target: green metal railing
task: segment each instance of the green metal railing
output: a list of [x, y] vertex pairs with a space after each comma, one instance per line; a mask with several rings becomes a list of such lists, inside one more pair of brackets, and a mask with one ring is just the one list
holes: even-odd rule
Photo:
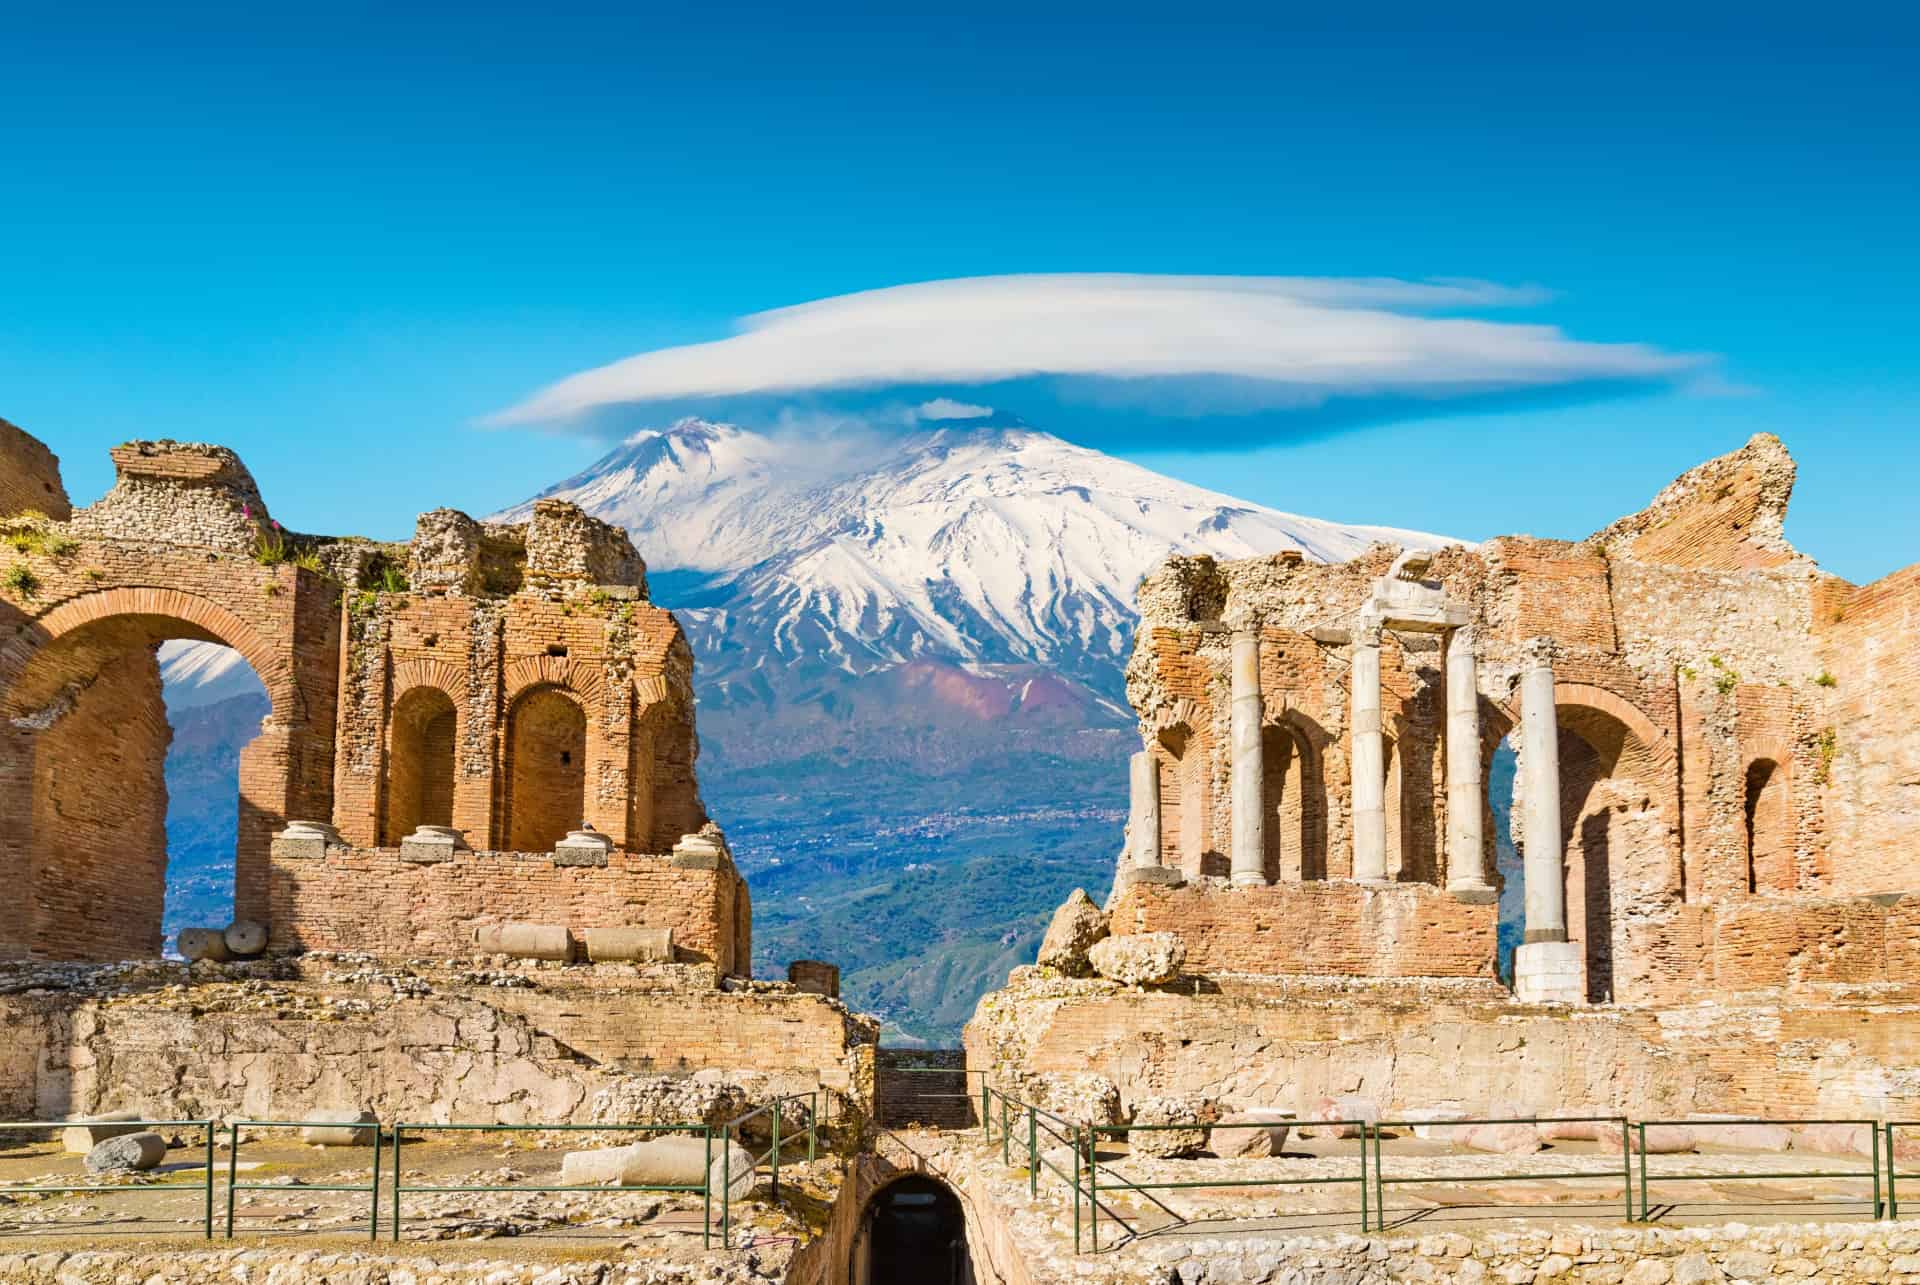
[[[1882, 1218], [1880, 1146], [1880, 1129], [1877, 1121], [1852, 1119], [1752, 1119], [1738, 1120], [1648, 1120], [1635, 1122], [1633, 1126], [1639, 1141], [1640, 1221], [1650, 1221], [1650, 1184], [1655, 1181], [1666, 1183], [1695, 1182], [1734, 1182], [1793, 1179], [1871, 1179], [1873, 1218]], [[1837, 1125], [1866, 1127], [1871, 1140], [1871, 1168], [1867, 1170], [1774, 1171], [1757, 1173], [1715, 1174], [1647, 1174], [1646, 1131], [1650, 1126], [1674, 1125], [1692, 1128], [1774, 1125], [1779, 1126]]]
[[1895, 1133], [1899, 1130], [1920, 1130], [1920, 1121], [1888, 1121], [1885, 1125], [1885, 1153], [1887, 1170], [1886, 1217], [1893, 1220], [1899, 1218], [1897, 1191], [1898, 1182], [1902, 1179], [1920, 1179], [1920, 1172], [1903, 1173], [1899, 1170], [1895, 1146]]
[[[703, 1196], [703, 1246], [711, 1245], [711, 1175], [715, 1127], [703, 1124], [480, 1124], [396, 1122], [391, 1130], [394, 1179], [391, 1185], [391, 1240], [402, 1240], [403, 1196], [420, 1194], [487, 1193], [535, 1194], [587, 1192], [605, 1195], [640, 1192], [687, 1194], [698, 1193]], [[706, 1161], [701, 1184], [624, 1185], [586, 1184], [427, 1184], [406, 1182], [402, 1165], [403, 1136], [408, 1129], [417, 1132], [500, 1133], [695, 1133], [705, 1140]]]
[[204, 1237], [213, 1238], [215, 1121], [209, 1120], [140, 1120], [106, 1121], [69, 1120], [61, 1121], [0, 1122], [0, 1132], [46, 1132], [103, 1123], [132, 1132], [163, 1128], [189, 1128], [201, 1131], [204, 1136], [205, 1173], [200, 1183], [147, 1183], [126, 1186], [80, 1185], [42, 1185], [28, 1186], [0, 1185], [0, 1194], [9, 1197], [25, 1194], [71, 1194], [118, 1195], [202, 1189]]
[[[1130, 1137], [1132, 1133], [1199, 1129], [1204, 1131], [1309, 1127], [1319, 1130], [1357, 1129], [1360, 1168], [1357, 1175], [1309, 1178], [1289, 1176], [1257, 1179], [1209, 1179], [1136, 1183], [1120, 1179], [1107, 1183], [1105, 1189], [1139, 1192], [1172, 1216], [1182, 1218], [1150, 1193], [1159, 1189], [1284, 1187], [1352, 1184], [1359, 1185], [1361, 1228], [1366, 1229], [1369, 1222], [1367, 1179], [1367, 1123], [1357, 1120], [1285, 1121], [1220, 1124], [1094, 1125], [1087, 1129], [1089, 1214], [1091, 1225], [1091, 1249], [1099, 1250], [1099, 1170], [1096, 1148], [1100, 1136]], [[1138, 1233], [1110, 1208], [1108, 1214], [1132, 1236]]]
[[1622, 1179], [1624, 1209], [1627, 1221], [1633, 1221], [1633, 1183], [1628, 1149], [1629, 1125], [1625, 1117], [1615, 1116], [1523, 1117], [1447, 1120], [1420, 1120], [1380, 1121], [1370, 1127], [1374, 1155], [1373, 1170], [1376, 1189], [1377, 1230], [1385, 1231], [1387, 1227], [1385, 1188], [1389, 1185], [1460, 1183], [1464, 1179], [1459, 1175], [1437, 1176], [1390, 1176], [1386, 1173], [1381, 1151], [1382, 1131], [1415, 1128], [1466, 1128], [1487, 1125], [1598, 1124], [1611, 1123], [1619, 1130], [1621, 1138], [1620, 1166], [1618, 1170], [1547, 1173], [1535, 1172], [1485, 1175], [1475, 1174], [1465, 1180], [1473, 1183], [1509, 1181], [1573, 1181], [1612, 1177], [1617, 1173]]
[[[378, 1239], [380, 1181], [383, 1129], [377, 1121], [272, 1121], [236, 1120], [229, 1123], [229, 1158], [226, 1197], [225, 1239], [233, 1239], [236, 1214], [236, 1196], [240, 1191], [301, 1192], [366, 1192], [369, 1197], [369, 1239]], [[365, 1184], [302, 1184], [296, 1189], [273, 1183], [242, 1183], [238, 1181], [238, 1163], [242, 1137], [241, 1130], [302, 1129], [307, 1128], [370, 1130], [373, 1135], [373, 1158], [369, 1182]]]

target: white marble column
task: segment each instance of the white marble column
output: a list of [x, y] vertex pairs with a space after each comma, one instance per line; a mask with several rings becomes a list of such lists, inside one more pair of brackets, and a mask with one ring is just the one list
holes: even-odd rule
[[1262, 733], [1263, 713], [1259, 669], [1259, 632], [1253, 629], [1237, 630], [1232, 637], [1231, 672], [1231, 876], [1234, 885], [1262, 885], [1266, 884], [1263, 803], [1264, 779]]
[[1582, 962], [1578, 946], [1568, 941], [1558, 753], [1558, 734], [1550, 640], [1536, 637], [1526, 644], [1527, 657], [1521, 680], [1522, 732], [1520, 771], [1523, 808], [1524, 939], [1515, 956], [1515, 987], [1518, 998], [1534, 1002], [1581, 1002], [1584, 991]]
[[1471, 627], [1458, 627], [1447, 636], [1445, 657], [1448, 892], [1465, 900], [1490, 900], [1495, 892], [1485, 872], [1484, 813], [1475, 641]]
[[1352, 694], [1350, 711], [1353, 831], [1353, 879], [1364, 881], [1384, 881], [1387, 876], [1385, 793], [1385, 759], [1381, 706], [1381, 627], [1376, 623], [1364, 620], [1354, 633], [1351, 670]]
[[1158, 764], [1150, 752], [1142, 751], [1133, 754], [1130, 764], [1129, 860], [1132, 867], [1159, 867], [1161, 863], [1161, 817]]

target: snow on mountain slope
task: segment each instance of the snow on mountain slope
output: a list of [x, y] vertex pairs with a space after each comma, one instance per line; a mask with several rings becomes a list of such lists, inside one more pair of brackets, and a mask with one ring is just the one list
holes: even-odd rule
[[1344, 560], [1376, 540], [1432, 548], [1443, 537], [1382, 527], [1342, 525], [1244, 503], [1008, 421], [957, 421], [905, 436], [875, 438], [834, 461], [815, 446], [779, 442], [732, 426], [687, 419], [667, 431], [641, 433], [580, 474], [546, 491], [628, 528], [653, 569], [713, 572], [725, 584], [683, 615], [704, 661], [716, 657], [723, 673], [811, 660], [856, 673], [924, 656], [987, 664], [1041, 664], [1085, 677], [1110, 675], [1122, 661], [1131, 636], [1133, 588], [1152, 566], [1173, 551], [1237, 558], [1297, 548], [1316, 560]]

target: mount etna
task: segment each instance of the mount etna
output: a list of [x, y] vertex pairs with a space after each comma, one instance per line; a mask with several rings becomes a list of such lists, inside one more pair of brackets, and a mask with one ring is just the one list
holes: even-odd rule
[[[1431, 547], [1447, 542], [1436, 535], [1299, 517], [1203, 490], [995, 415], [922, 422], [909, 431], [770, 436], [697, 419], [635, 434], [583, 472], [544, 491], [627, 528], [648, 562], [653, 599], [676, 610], [696, 652], [703, 790], [754, 889], [756, 973], [777, 976], [798, 956], [838, 961], [849, 1000], [890, 1020], [893, 1039], [952, 1040], [979, 995], [1032, 956], [1050, 911], [1075, 885], [1104, 896], [1121, 836], [1128, 755], [1138, 742], [1121, 681], [1135, 617], [1131, 596], [1141, 576], [1172, 551], [1235, 558], [1295, 549], [1316, 560], [1344, 560], [1376, 541]], [[162, 652], [176, 737], [169, 759], [170, 930], [204, 912], [231, 851], [233, 758], [265, 707], [239, 658], [198, 644], [171, 644]], [[496, 516], [518, 520], [532, 501]]]

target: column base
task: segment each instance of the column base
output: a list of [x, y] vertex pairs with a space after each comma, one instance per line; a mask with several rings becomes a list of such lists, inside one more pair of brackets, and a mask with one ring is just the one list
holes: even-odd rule
[[1519, 945], [1514, 956], [1514, 987], [1516, 998], [1525, 1003], [1550, 1003], [1583, 1004], [1585, 999], [1583, 950], [1578, 942], [1537, 942]]
[[1231, 882], [1234, 887], [1269, 886], [1269, 882], [1262, 872], [1233, 872], [1231, 876]]
[[1470, 904], [1488, 904], [1497, 900], [1497, 889], [1480, 879], [1465, 879], [1449, 882], [1445, 891], [1457, 900]]
[[1172, 887], [1183, 885], [1186, 879], [1180, 870], [1172, 867], [1123, 865], [1117, 872], [1116, 886], [1128, 886], [1136, 884], [1146, 884]]

